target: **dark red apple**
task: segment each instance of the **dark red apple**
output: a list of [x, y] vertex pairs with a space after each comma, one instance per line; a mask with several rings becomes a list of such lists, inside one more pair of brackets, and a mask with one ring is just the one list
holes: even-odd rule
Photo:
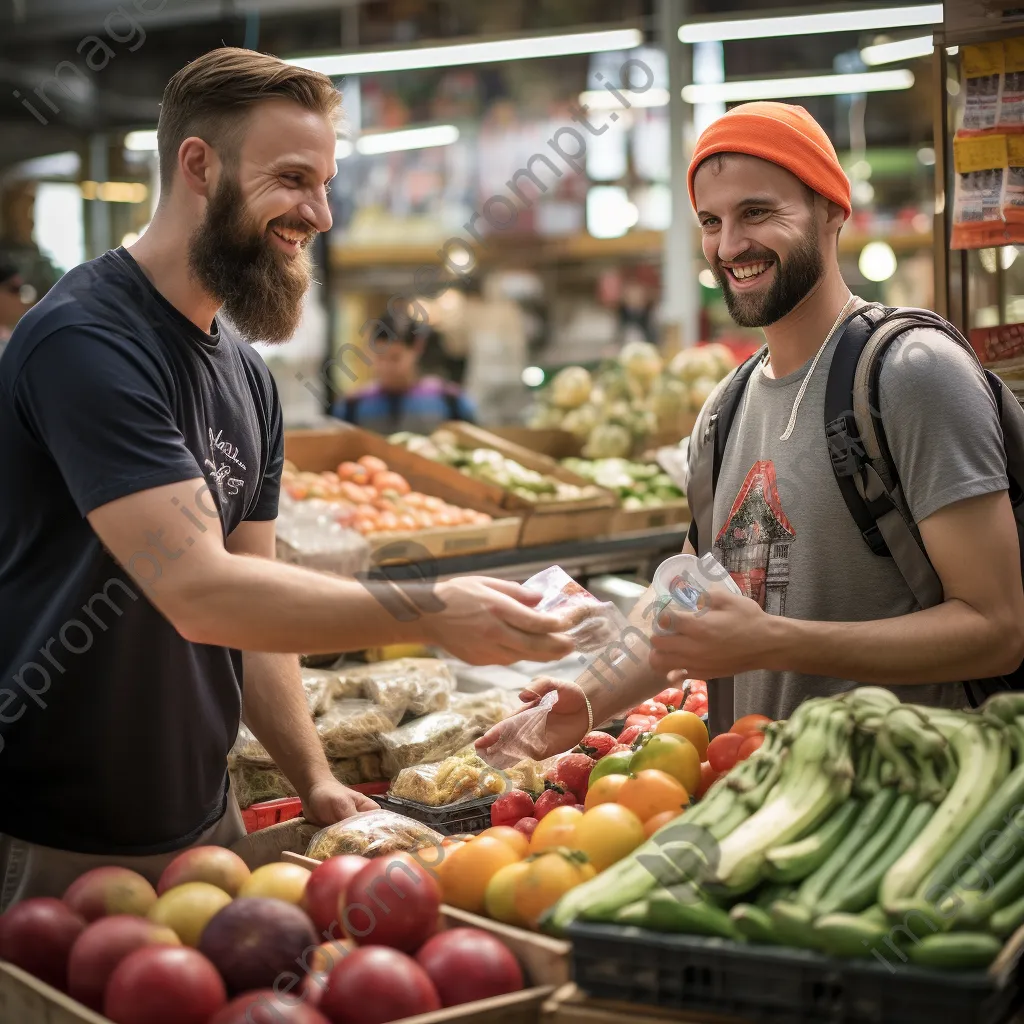
[[114, 971], [109, 980], [105, 997], [104, 1014], [115, 1024], [206, 1024], [211, 1017], [227, 1003], [227, 996], [223, 981], [210, 961], [197, 951], [187, 947], [159, 946], [146, 946], [129, 954]]
[[341, 918], [344, 912], [346, 892], [351, 881], [359, 872], [370, 863], [369, 859], [354, 855], [340, 855], [329, 858], [314, 869], [307, 883], [300, 906], [309, 915], [318, 931], [325, 938], [341, 937], [344, 933]]
[[516, 957], [500, 940], [488, 933], [476, 928], [455, 928], [440, 933], [428, 940], [416, 955], [416, 960], [431, 979], [445, 1007], [520, 991], [524, 986], [522, 971]]
[[59, 899], [39, 897], [16, 903], [0, 917], [0, 958], [21, 968], [48, 984], [66, 991], [68, 960], [73, 946], [86, 927], [86, 921]]
[[319, 1009], [334, 1024], [383, 1024], [419, 1014], [441, 1010], [440, 998], [425, 971], [410, 957], [394, 949], [381, 946], [367, 946], [354, 951], [332, 970]]

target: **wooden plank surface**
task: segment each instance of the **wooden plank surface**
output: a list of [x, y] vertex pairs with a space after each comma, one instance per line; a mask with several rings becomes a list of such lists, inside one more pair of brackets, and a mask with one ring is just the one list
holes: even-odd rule
[[81, 1004], [10, 963], [0, 961], [0, 1020], [5, 1024], [111, 1024], [107, 1018], [93, 1012]]

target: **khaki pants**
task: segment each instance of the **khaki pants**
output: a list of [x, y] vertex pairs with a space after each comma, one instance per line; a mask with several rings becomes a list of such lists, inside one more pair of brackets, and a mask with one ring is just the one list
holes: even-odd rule
[[[0, 834], [0, 914], [16, 902], [32, 897], [45, 896], [60, 898], [72, 882], [92, 868], [115, 865], [131, 869], [148, 879], [155, 887], [165, 867], [182, 851], [140, 857], [81, 854], [38, 845]], [[244, 837], [246, 832], [238, 805], [233, 795], [229, 795], [228, 806], [224, 816], [194, 842], [192, 846], [209, 845], [231, 847]]]

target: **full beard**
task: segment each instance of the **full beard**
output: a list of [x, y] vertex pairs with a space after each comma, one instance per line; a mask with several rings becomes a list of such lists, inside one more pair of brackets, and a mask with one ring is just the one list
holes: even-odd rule
[[285, 342], [294, 335], [302, 316], [303, 299], [312, 281], [312, 262], [308, 246], [316, 234], [305, 221], [279, 218], [271, 222], [267, 229], [286, 228], [306, 233], [307, 237], [297, 254], [290, 257], [276, 250], [263, 231], [246, 217], [245, 202], [237, 181], [226, 177], [209, 202], [205, 219], [189, 242], [189, 269], [206, 291], [221, 303], [223, 312], [247, 342]]
[[770, 261], [775, 267], [775, 278], [770, 288], [762, 294], [739, 293], [732, 290], [730, 272], [719, 265], [713, 268], [722, 287], [724, 300], [731, 316], [738, 326], [749, 328], [762, 328], [772, 325], [795, 309], [822, 277], [824, 267], [821, 251], [814, 236], [806, 236], [784, 263], [772, 250], [749, 250], [731, 262], [747, 262]]

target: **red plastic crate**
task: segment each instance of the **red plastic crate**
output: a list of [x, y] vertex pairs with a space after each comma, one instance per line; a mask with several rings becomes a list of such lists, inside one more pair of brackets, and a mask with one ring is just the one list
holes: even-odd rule
[[[241, 811], [247, 833], [251, 833], [302, 815], [301, 799], [296, 797], [277, 799], [254, 804]], [[347, 787], [366, 795], [385, 794], [391, 784], [387, 781], [351, 785]]]

